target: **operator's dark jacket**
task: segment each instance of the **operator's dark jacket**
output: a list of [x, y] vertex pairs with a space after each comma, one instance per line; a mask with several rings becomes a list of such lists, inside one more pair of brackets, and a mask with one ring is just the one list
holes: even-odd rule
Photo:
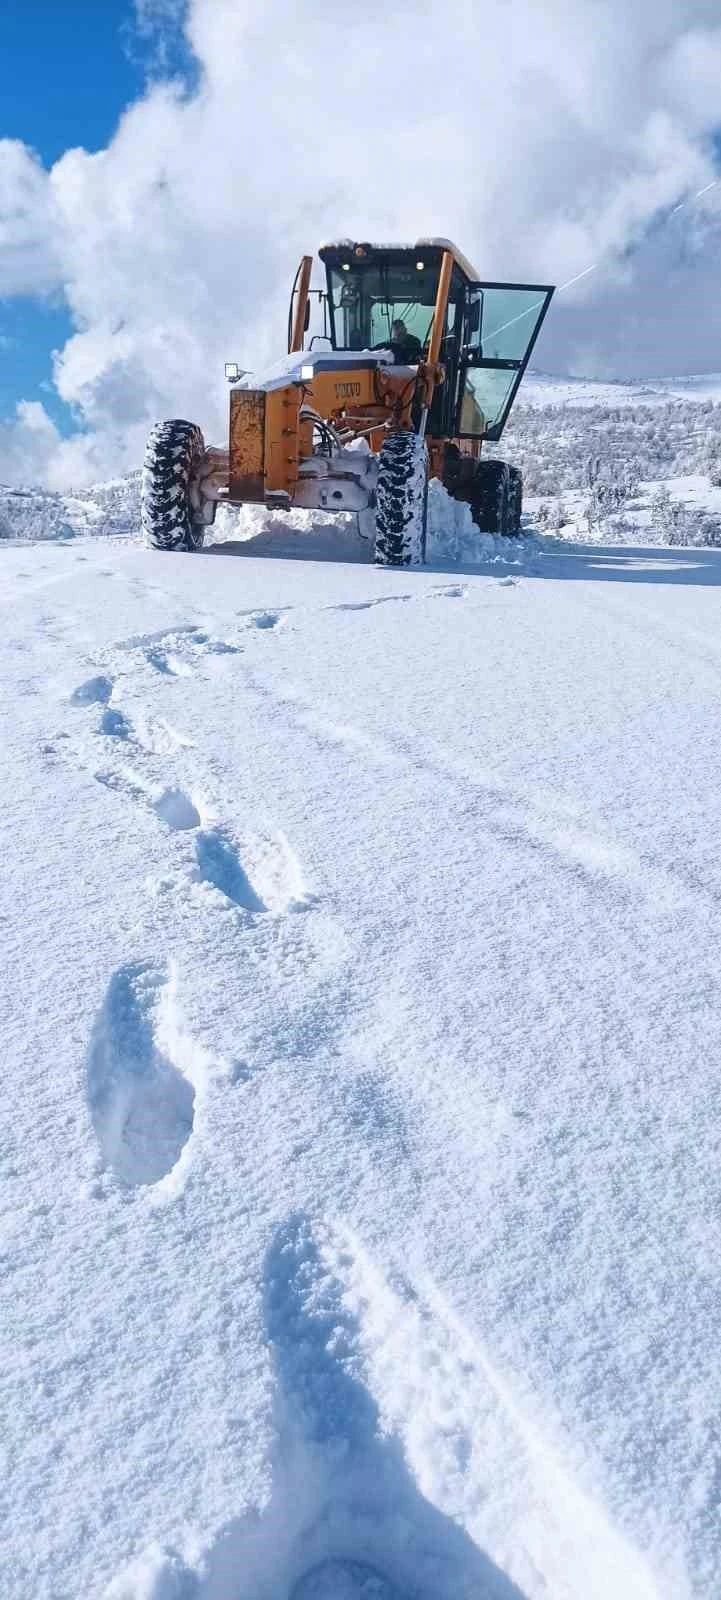
[[419, 339], [408, 332], [400, 341], [391, 341], [390, 347], [393, 353], [395, 364], [416, 365], [422, 360], [422, 347]]

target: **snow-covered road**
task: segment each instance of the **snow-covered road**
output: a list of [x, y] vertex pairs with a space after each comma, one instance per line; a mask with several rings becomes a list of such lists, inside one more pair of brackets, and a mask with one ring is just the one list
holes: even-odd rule
[[170, 558], [115, 541], [3, 549], [0, 567], [2, 826], [2, 1394], [4, 1447], [1, 1593], [6, 1600], [287, 1600], [304, 1572], [333, 1555], [372, 1562], [413, 1600], [704, 1600], [720, 1594], [721, 1210], [721, 553], [545, 548], [518, 570], [391, 572], [357, 564], [259, 559], [236, 547]]

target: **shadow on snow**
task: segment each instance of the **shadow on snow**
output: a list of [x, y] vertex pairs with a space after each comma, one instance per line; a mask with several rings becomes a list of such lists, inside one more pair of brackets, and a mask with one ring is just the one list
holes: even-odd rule
[[224, 1530], [208, 1555], [197, 1593], [205, 1600], [298, 1600], [301, 1594], [325, 1595], [328, 1584], [360, 1596], [364, 1573], [374, 1594], [401, 1600], [525, 1600], [519, 1589], [450, 1517], [445, 1516], [419, 1493], [397, 1441], [381, 1433], [378, 1406], [363, 1380], [356, 1319], [344, 1303], [342, 1289], [322, 1259], [309, 1220], [300, 1213], [278, 1227], [266, 1257], [264, 1281], [266, 1327], [275, 1373], [275, 1453], [272, 1494], [265, 1510], [238, 1519]]
[[337, 529], [319, 528], [317, 532], [293, 534], [283, 524], [252, 538], [209, 545], [203, 553], [208, 556], [257, 557], [296, 561], [317, 561], [368, 566], [369, 570], [392, 573], [403, 570], [404, 581], [423, 574], [499, 577], [508, 572], [540, 580], [624, 582], [659, 584], [721, 585], [721, 551], [704, 547], [681, 547], [574, 543], [545, 536], [522, 544], [514, 560], [514, 543], [509, 540], [508, 563], [490, 560], [478, 562], [430, 560], [421, 568], [374, 567], [365, 548], [355, 538], [339, 539]]

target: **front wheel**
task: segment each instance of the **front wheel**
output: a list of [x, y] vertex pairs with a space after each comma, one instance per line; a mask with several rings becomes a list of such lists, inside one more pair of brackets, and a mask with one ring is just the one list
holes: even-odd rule
[[374, 559], [377, 565], [408, 566], [422, 565], [425, 559], [426, 542], [428, 481], [428, 453], [424, 440], [414, 432], [398, 431], [388, 437], [381, 448], [378, 466]]
[[201, 429], [182, 418], [158, 423], [151, 431], [147, 444], [141, 481], [141, 520], [147, 543], [151, 548], [167, 551], [197, 551], [202, 547], [206, 523], [198, 493], [198, 480], [205, 453], [205, 446]]

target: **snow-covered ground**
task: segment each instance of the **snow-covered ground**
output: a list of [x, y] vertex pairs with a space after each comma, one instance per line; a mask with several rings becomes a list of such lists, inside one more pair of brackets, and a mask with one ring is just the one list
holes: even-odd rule
[[2, 1405], [4, 1454], [0, 1594], [14, 1600], [348, 1600], [331, 1573], [304, 1585], [303, 1574], [334, 1557], [375, 1566], [411, 1600], [707, 1600], [721, 1592], [718, 1473], [721, 1027], [719, 834], [721, 551], [639, 550], [535, 540], [471, 567], [460, 524], [443, 530], [436, 496], [433, 564], [412, 573], [373, 569], [354, 536], [296, 522], [190, 556], [154, 554], [117, 537], [5, 544], [0, 552], [3, 827]]

